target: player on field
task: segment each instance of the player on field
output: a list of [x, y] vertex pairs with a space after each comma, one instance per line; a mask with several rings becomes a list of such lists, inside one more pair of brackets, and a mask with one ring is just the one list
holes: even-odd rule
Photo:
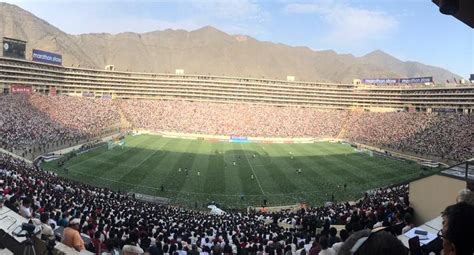
[[254, 179], [254, 175], [252, 173], [251, 175], [251, 179], [253, 180]]

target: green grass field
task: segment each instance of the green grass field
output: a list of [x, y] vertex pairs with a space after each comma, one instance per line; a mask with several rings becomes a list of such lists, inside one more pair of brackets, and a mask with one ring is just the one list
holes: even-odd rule
[[[116, 147], [110, 150], [105, 146], [79, 155], [67, 161], [64, 167], [68, 168], [68, 174], [54, 161], [43, 164], [44, 169], [55, 171], [60, 175], [83, 182], [122, 191], [141, 193], [170, 198], [172, 203], [192, 207], [214, 201], [227, 208], [241, 208], [249, 205], [260, 206], [265, 198], [269, 205], [285, 205], [306, 202], [311, 205], [318, 205], [330, 200], [332, 195], [337, 201], [361, 198], [366, 190], [398, 183], [419, 177], [421, 169], [416, 163], [392, 159], [355, 151], [352, 147], [346, 144], [323, 142], [311, 144], [271, 144], [216, 142], [197, 140], [166, 138], [151, 135], [127, 136], [124, 148]], [[187, 176], [184, 171], [185, 168], [190, 169]], [[299, 168], [303, 171], [300, 175], [296, 172]], [[163, 192], [159, 189], [162, 185], [166, 188]], [[347, 183], [347, 189], [342, 188]]]

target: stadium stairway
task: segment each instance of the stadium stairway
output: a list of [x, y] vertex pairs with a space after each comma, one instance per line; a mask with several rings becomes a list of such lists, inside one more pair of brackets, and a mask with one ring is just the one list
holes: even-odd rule
[[342, 139], [346, 136], [348, 125], [349, 125], [351, 121], [350, 120], [352, 116], [352, 111], [347, 111], [346, 117], [345, 117], [343, 122], [341, 126], [341, 128], [336, 138], [338, 139]]
[[120, 125], [121, 129], [129, 129], [133, 126], [131, 124], [126, 117], [122, 110], [122, 109], [118, 103], [116, 105], [117, 110], [118, 109], [120, 116]]
[[26, 158], [22, 157], [18, 155], [8, 151], [2, 148], [0, 148], [0, 153], [3, 153], [14, 157], [15, 158], [21, 159], [22, 160], [30, 164], [32, 164], [32, 161]]

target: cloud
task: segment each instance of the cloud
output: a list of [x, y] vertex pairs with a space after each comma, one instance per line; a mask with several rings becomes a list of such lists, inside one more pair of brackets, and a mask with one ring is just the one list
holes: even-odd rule
[[398, 28], [399, 23], [396, 18], [382, 11], [370, 10], [352, 6], [343, 2], [327, 1], [314, 1], [310, 3], [290, 3], [285, 6], [285, 11], [289, 13], [306, 14], [319, 14], [322, 20], [328, 27], [328, 31], [323, 40], [328, 42], [340, 44], [341, 42], [356, 43], [363, 43], [375, 39], [379, 39], [388, 37], [395, 32]]
[[211, 15], [217, 17], [221, 19], [244, 20], [253, 19], [260, 16], [263, 11], [262, 11], [260, 7], [256, 2], [248, 0], [213, 0], [207, 1], [199, 0], [195, 0], [190, 2], [196, 7], [202, 11], [205, 11], [207, 15]]
[[110, 33], [114, 34], [124, 32], [145, 32], [168, 29], [177, 29], [194, 30], [209, 25], [216, 27], [228, 33], [242, 33], [255, 36], [264, 32], [264, 23], [269, 20], [270, 15], [267, 11], [262, 9], [258, 2], [251, 0], [177, 0], [173, 2], [165, 0], [143, 0], [132, 2], [125, 0], [119, 0], [120, 4], [111, 5], [111, 0], [104, 0], [96, 1], [88, 0], [74, 1], [70, 3], [63, 0], [51, 0], [47, 2], [43, 0], [7, 0], [10, 2], [15, 3], [28, 10], [68, 33], [74, 34], [91, 33]]
[[254, 36], [258, 36], [266, 33], [265, 25], [271, 21], [271, 14], [267, 10], [263, 9], [257, 1], [253, 0], [183, 0], [183, 1], [197, 10], [199, 14], [195, 16], [201, 20], [207, 22], [207, 25], [211, 25], [231, 34], [244, 34]]

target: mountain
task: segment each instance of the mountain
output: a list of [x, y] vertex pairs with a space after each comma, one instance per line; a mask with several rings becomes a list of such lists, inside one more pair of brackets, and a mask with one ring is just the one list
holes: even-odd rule
[[168, 30], [143, 33], [134, 33], [130, 32], [117, 34], [98, 33], [77, 35], [69, 35], [41, 19], [15, 5], [0, 3], [0, 35], [28, 41], [27, 57], [31, 59], [31, 49], [35, 48], [59, 53], [63, 55], [63, 65], [69, 65], [102, 69], [107, 65], [114, 64], [117, 70], [147, 72], [173, 73], [175, 69], [184, 69], [186, 74], [204, 74], [285, 79], [287, 75], [296, 76], [297, 80], [339, 82], [352, 82], [353, 78], [378, 77], [400, 77], [433, 76], [436, 81], [444, 81], [459, 76], [444, 69], [415, 62], [403, 61], [381, 51], [375, 51], [359, 58], [349, 54], [338, 54], [333, 50], [314, 51], [306, 47], [293, 47], [282, 44], [259, 41], [247, 35], [230, 35], [209, 26], [192, 31], [178, 30]]

